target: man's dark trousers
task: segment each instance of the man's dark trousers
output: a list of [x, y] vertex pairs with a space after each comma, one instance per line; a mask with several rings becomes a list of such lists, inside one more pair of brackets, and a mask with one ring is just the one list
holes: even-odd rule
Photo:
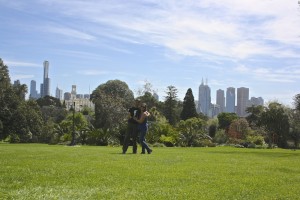
[[129, 145], [130, 139], [131, 137], [132, 139], [133, 153], [137, 153], [137, 144], [138, 128], [138, 124], [132, 123], [129, 122], [128, 125], [124, 140], [123, 147], [123, 153], [126, 153], [127, 150]]

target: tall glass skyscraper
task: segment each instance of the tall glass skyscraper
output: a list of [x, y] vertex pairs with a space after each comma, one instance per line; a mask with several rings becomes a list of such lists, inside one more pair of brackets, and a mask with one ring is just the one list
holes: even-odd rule
[[46, 95], [50, 96], [50, 85], [49, 70], [49, 63], [48, 61], [44, 61], [43, 66], [44, 64], [44, 69], [43, 84], [41, 84], [41, 97], [48, 96]]
[[202, 82], [200, 86], [199, 87], [198, 105], [198, 112], [202, 112], [204, 115], [209, 116], [211, 107], [211, 91], [208, 85], [207, 84], [205, 85], [202, 78]]
[[36, 87], [36, 81], [32, 80], [31, 79], [30, 90], [30, 98], [33, 99], [37, 99], [38, 97], [38, 95]]
[[218, 91], [217, 89], [216, 96], [216, 104], [220, 106], [220, 112], [225, 112], [225, 99], [224, 90], [219, 89]]
[[235, 88], [231, 87], [229, 87], [228, 89], [227, 87], [226, 96], [226, 112], [231, 113], [235, 113]]
[[249, 94], [249, 88], [241, 87], [242, 88], [237, 88], [237, 115], [241, 117], [245, 117], [247, 115], [246, 110], [247, 106], [248, 108]]

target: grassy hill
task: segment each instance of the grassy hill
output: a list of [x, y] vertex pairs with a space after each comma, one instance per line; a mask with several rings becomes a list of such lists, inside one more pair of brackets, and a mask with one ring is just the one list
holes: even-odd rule
[[121, 147], [108, 147], [78, 146], [74, 147], [37, 144], [0, 144], [0, 199], [207, 199], [300, 199], [300, 151], [295, 151], [279, 149], [241, 149], [230, 147], [200, 148], [153, 148], [153, 154], [121, 154]]

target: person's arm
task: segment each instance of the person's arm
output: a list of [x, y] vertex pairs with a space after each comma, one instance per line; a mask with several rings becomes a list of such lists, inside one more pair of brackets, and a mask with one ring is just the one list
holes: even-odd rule
[[143, 123], [146, 117], [146, 115], [144, 111], [139, 119], [135, 118], [135, 122], [136, 121], [141, 124], [142, 123]]
[[148, 111], [145, 111], [145, 115], [148, 117], [151, 115]]

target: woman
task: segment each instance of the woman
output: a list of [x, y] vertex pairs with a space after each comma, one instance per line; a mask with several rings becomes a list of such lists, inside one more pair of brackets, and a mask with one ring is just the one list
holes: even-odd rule
[[152, 153], [152, 149], [150, 149], [146, 142], [145, 137], [147, 133], [148, 129], [148, 117], [150, 114], [147, 110], [147, 105], [144, 103], [142, 103], [141, 106], [141, 114], [139, 119], [135, 118], [135, 120], [139, 123], [138, 128], [140, 132], [140, 143], [142, 147], [142, 151], [141, 154], [145, 154], [145, 150], [147, 150], [148, 154], [150, 154]]

